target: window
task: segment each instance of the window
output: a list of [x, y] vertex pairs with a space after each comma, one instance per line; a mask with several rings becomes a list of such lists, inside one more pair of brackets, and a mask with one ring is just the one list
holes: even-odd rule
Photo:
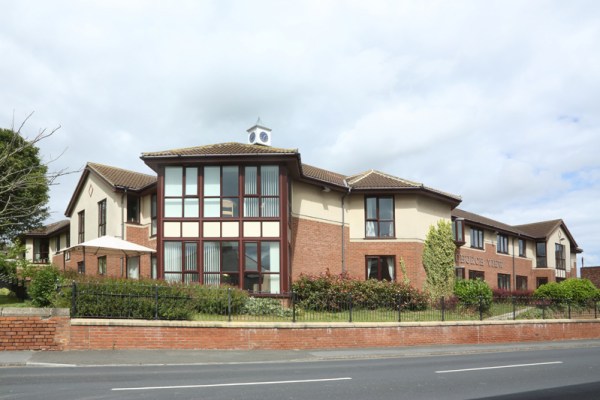
[[521, 276], [517, 275], [516, 278], [516, 288], [517, 290], [526, 291], [528, 290], [528, 280], [527, 276]]
[[383, 197], [365, 197], [365, 218], [366, 237], [371, 238], [393, 238], [395, 234], [394, 231], [394, 198], [391, 196], [387, 196]]
[[544, 242], [537, 242], [536, 245], [536, 267], [539, 268], [546, 268], [547, 266], [546, 253], [546, 243]]
[[499, 289], [510, 290], [511, 284], [511, 275], [507, 274], [503, 274], [499, 273], [498, 276], [498, 287]]
[[60, 234], [55, 237], [55, 253], [58, 253], [60, 251], [61, 245]]
[[103, 200], [99, 202], [98, 203], [98, 237], [105, 236], [106, 234], [106, 199]]
[[366, 256], [366, 279], [374, 279], [379, 280], [394, 281], [395, 277], [395, 261], [393, 256]]
[[485, 280], [485, 273], [482, 271], [470, 270], [469, 273], [469, 280], [473, 280], [478, 279]]
[[139, 197], [136, 195], [128, 194], [127, 199], [127, 222], [134, 223], [139, 223], [139, 209], [140, 211], [139, 202]]
[[77, 261], [77, 269], [79, 274], [85, 274], [85, 263], [83, 261], [79, 261], [78, 263]]
[[465, 243], [464, 234], [464, 220], [462, 219], [456, 218], [452, 223], [452, 232], [454, 241], [458, 244], [463, 244]]
[[101, 256], [103, 257], [98, 257], [97, 262], [98, 260], [98, 274], [101, 275], [106, 275], [107, 271], [107, 260], [106, 256]]
[[464, 280], [465, 278], [465, 268], [461, 267], [455, 267], [455, 278], [458, 280]]
[[484, 247], [484, 241], [483, 230], [475, 228], [471, 228], [471, 246], [472, 248], [483, 249]]
[[233, 286], [239, 287], [240, 280], [239, 273], [239, 242], [227, 242], [204, 242], [203, 253], [203, 283], [206, 285], [218, 285], [227, 284]]
[[152, 254], [151, 257], [151, 279], [156, 279], [158, 278], [157, 263], [157, 258], [156, 254]]
[[279, 166], [246, 166], [244, 169], [244, 196], [243, 205], [244, 209], [243, 213], [244, 217], [279, 217]]
[[167, 281], [183, 281], [188, 283], [199, 281], [198, 264], [198, 244], [195, 242], [164, 242], [164, 279]]
[[246, 242], [244, 245], [244, 288], [249, 291], [273, 294], [280, 293], [280, 242]]
[[78, 243], [83, 243], [85, 240], [85, 210], [78, 212]]
[[165, 184], [164, 193], [165, 197], [164, 204], [164, 216], [167, 218], [197, 218], [199, 214], [198, 181], [198, 169], [194, 167], [165, 167]]
[[217, 218], [222, 217], [228, 218], [239, 217], [239, 166], [225, 166], [221, 167], [215, 166], [213, 167], [204, 167], [204, 217], [208, 218], [213, 217]]
[[502, 234], [498, 234], [497, 237], [497, 252], [500, 253], [504, 254], [508, 254], [508, 238], [507, 236]]
[[518, 245], [519, 257], [526, 257], [526, 241], [523, 239], [518, 239]]
[[565, 270], [566, 268], [565, 250], [565, 246], [561, 244], [557, 243], [555, 243], [555, 255], [556, 269]]
[[538, 288], [543, 285], [548, 283], [548, 278], [546, 277], [540, 277], [536, 278], [536, 288]]
[[140, 256], [135, 256], [137, 257], [128, 257], [127, 260], [127, 278], [132, 279], [139, 279], [139, 278]]
[[48, 239], [34, 239], [33, 246], [34, 253], [33, 262], [38, 263], [44, 264], [49, 262], [49, 243]]
[[157, 196], [156, 194], [152, 194], [151, 199], [151, 233], [150, 231], [151, 236], [156, 236], [157, 234], [157, 228], [158, 224], [157, 223]]

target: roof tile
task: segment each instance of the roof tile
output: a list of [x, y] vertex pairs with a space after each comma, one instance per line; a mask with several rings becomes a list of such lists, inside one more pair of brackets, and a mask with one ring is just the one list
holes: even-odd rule
[[105, 179], [110, 184], [115, 187], [125, 187], [134, 190], [140, 190], [157, 182], [156, 176], [150, 175], [101, 164], [88, 162], [87, 166]]

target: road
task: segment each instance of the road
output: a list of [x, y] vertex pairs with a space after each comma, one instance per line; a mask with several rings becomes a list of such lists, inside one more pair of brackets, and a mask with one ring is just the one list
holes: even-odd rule
[[429, 400], [476, 399], [512, 400], [523, 399], [600, 399], [600, 347], [530, 350], [478, 354], [357, 359], [344, 359], [332, 361], [259, 362], [225, 363], [206, 365], [36, 367], [0, 368], [0, 399], [42, 399], [46, 400], [87, 399], [252, 399], [270, 400], [291, 399], [425, 399]]

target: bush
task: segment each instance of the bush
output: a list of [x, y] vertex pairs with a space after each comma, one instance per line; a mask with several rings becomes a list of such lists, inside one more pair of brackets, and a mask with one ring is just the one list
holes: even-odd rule
[[570, 278], [559, 283], [553, 282], [541, 286], [535, 291], [534, 296], [537, 299], [541, 299], [550, 300], [556, 303], [561, 303], [570, 301], [577, 305], [584, 306], [590, 301], [597, 300], [599, 291], [589, 279]]
[[210, 286], [194, 285], [190, 287], [193, 298], [194, 307], [196, 312], [200, 313], [209, 314], [228, 315], [229, 297], [231, 295], [231, 309], [233, 314], [242, 313], [248, 297], [246, 292], [236, 288], [225, 286]]
[[486, 282], [480, 279], [474, 280], [460, 280], [455, 283], [454, 293], [461, 305], [471, 308], [481, 309], [481, 311], [486, 312], [490, 309], [492, 303], [493, 295], [492, 291]]
[[272, 316], [288, 318], [292, 316], [293, 311], [291, 309], [283, 307], [279, 300], [271, 298], [259, 298], [249, 297], [246, 302], [243, 309], [244, 314], [256, 316]]
[[30, 284], [28, 288], [28, 293], [32, 301], [32, 304], [37, 307], [49, 307], [53, 304], [57, 296], [57, 289], [61, 281], [61, 276], [59, 270], [53, 266], [47, 266], [37, 270], [33, 276]]

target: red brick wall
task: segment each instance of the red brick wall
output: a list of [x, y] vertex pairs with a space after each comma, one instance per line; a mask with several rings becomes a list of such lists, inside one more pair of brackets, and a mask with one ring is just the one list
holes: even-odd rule
[[71, 328], [71, 341], [69, 350], [127, 349], [301, 349], [381, 347], [427, 345], [474, 344], [571, 340], [600, 338], [600, 320], [582, 321], [473, 322], [465, 323], [430, 323], [377, 326], [342, 324], [324, 327], [317, 324], [282, 324], [278, 328], [250, 324], [246, 327], [209, 326], [199, 327], [200, 323], [177, 322], [173, 323], [125, 321], [118, 327], [118, 321], [106, 321], [96, 324], [91, 321], [76, 322]]
[[0, 310], [0, 351], [19, 350], [64, 350], [69, 342], [70, 320], [67, 309], [62, 312], [56, 312], [56, 310], [38, 309], [15, 309], [5, 308]]
[[597, 288], [600, 288], [600, 266], [595, 266], [593, 267], [585, 267], [580, 269], [581, 274], [581, 278], [589, 279]]

